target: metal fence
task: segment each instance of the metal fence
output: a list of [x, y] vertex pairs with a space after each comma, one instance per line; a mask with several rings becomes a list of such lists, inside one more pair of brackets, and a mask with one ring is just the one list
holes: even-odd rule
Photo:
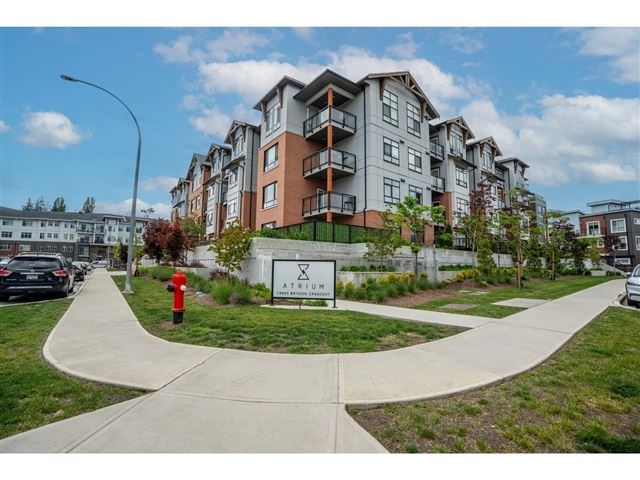
[[366, 242], [369, 234], [378, 231], [374, 228], [336, 223], [331, 223], [317, 220], [275, 228], [281, 238], [293, 238], [303, 240], [320, 241], [338, 243], [359, 243]]

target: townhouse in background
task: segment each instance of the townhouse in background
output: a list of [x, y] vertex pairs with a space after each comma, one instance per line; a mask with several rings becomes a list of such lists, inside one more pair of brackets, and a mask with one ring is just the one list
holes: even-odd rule
[[[608, 264], [624, 270], [630, 270], [640, 263], [640, 200], [624, 201], [608, 199], [601, 201], [588, 203], [587, 206], [591, 208], [589, 213], [579, 215], [579, 224], [580, 234], [585, 237], [597, 238], [601, 252]], [[618, 245], [614, 253], [606, 250], [607, 237], [615, 237]], [[566, 217], [576, 212], [565, 212]]]
[[[380, 213], [392, 208], [406, 196], [413, 196], [425, 205], [444, 205], [447, 222], [455, 226], [458, 212], [466, 213], [469, 209], [469, 194], [482, 181], [490, 182], [498, 209], [505, 206], [505, 191], [518, 186], [526, 186], [525, 163], [514, 157], [499, 159], [502, 154], [493, 137], [477, 140], [462, 116], [431, 124], [440, 115], [410, 72], [373, 73], [355, 82], [328, 69], [307, 84], [285, 76], [258, 101], [254, 108], [262, 113], [259, 127], [234, 120], [224, 142], [232, 146], [212, 144], [207, 156], [194, 155], [188, 173], [172, 191], [172, 216], [205, 218], [207, 237], [218, 234], [227, 222], [237, 217], [243, 226], [253, 229], [276, 228], [315, 220], [368, 227], [381, 227]], [[422, 241], [432, 245], [435, 236], [445, 225], [426, 228]], [[186, 216], [183, 203], [185, 189], [189, 191]]]
[[[113, 247], [119, 242], [124, 245], [128, 244], [130, 228], [130, 217], [114, 214], [35, 211], [23, 211], [0, 206], [0, 256], [13, 256], [21, 252], [56, 252], [74, 260], [89, 261], [111, 259]], [[142, 235], [149, 220], [145, 218], [136, 218], [136, 235], [142, 245]]]

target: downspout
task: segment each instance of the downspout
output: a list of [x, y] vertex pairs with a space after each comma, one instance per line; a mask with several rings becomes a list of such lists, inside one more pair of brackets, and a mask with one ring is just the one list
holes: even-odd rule
[[362, 89], [365, 93], [363, 100], [363, 117], [364, 139], [364, 198], [363, 218], [364, 216], [363, 226], [366, 227], [367, 225], [367, 216], [366, 218], [367, 211], [367, 140], [366, 117], [366, 103], [367, 99], [366, 92], [366, 86]]
[[[255, 159], [253, 155], [253, 151], [254, 141], [255, 130], [253, 130], [251, 138], [251, 154], [252, 158], [250, 178], [250, 194], [251, 196], [251, 190], [253, 187], [253, 176]], [[251, 228], [253, 209], [253, 202], [250, 196], [249, 200], [249, 228]], [[256, 198], [257, 200], [257, 192], [255, 192]], [[255, 230], [255, 226], [253, 229]]]

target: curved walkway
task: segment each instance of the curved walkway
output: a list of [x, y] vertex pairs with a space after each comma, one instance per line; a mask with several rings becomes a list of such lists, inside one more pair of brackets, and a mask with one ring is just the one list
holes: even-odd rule
[[[81, 378], [154, 391], [149, 395], [0, 440], [0, 451], [57, 452], [380, 452], [385, 450], [345, 412], [345, 405], [362, 405], [422, 399], [463, 391], [509, 378], [544, 361], [608, 306], [622, 289], [622, 281], [611, 281], [499, 320], [470, 317], [476, 328], [438, 341], [390, 351], [369, 353], [312, 355], [274, 354], [202, 347], [167, 342], [144, 331], [106, 271], [97, 270], [50, 335], [43, 350], [46, 359], [61, 370]], [[414, 310], [367, 305], [368, 312], [397, 317]], [[421, 311], [419, 321], [449, 323], [447, 314]]]

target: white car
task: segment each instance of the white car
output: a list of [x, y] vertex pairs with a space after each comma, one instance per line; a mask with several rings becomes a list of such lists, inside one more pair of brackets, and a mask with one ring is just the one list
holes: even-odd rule
[[96, 261], [92, 262], [92, 267], [95, 268], [106, 268], [108, 265], [108, 261], [104, 260], [98, 260], [100, 261]]
[[627, 302], [629, 306], [636, 306], [640, 305], [640, 265], [638, 265], [629, 276], [626, 281], [626, 285], [625, 285], [627, 297]]

